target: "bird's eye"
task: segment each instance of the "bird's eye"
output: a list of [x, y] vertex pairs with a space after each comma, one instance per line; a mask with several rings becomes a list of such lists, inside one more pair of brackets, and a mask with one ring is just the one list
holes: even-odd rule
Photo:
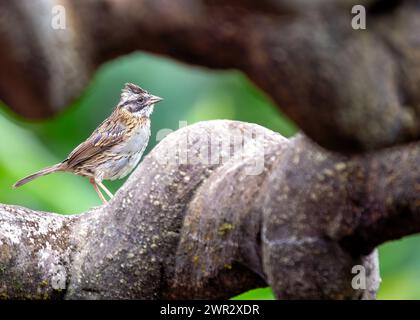
[[144, 98], [142, 97], [140, 97], [136, 100], [140, 103], [142, 103], [144, 100]]

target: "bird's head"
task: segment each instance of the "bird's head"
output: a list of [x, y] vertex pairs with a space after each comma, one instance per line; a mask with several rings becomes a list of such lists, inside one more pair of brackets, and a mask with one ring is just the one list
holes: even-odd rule
[[153, 95], [138, 86], [131, 83], [126, 83], [124, 88], [123, 88], [120, 101], [117, 108], [123, 108], [133, 114], [137, 116], [145, 116], [149, 117], [153, 111], [154, 105], [164, 99]]

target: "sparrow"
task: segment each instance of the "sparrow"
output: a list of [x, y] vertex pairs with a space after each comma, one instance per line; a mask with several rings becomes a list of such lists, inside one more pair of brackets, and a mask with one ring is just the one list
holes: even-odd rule
[[151, 132], [151, 124], [150, 117], [154, 109], [154, 105], [164, 99], [153, 95], [133, 83], [126, 83], [122, 91], [120, 100], [110, 116], [99, 125], [88, 138], [73, 150], [64, 161], [43, 169], [16, 182], [13, 187], [17, 188], [39, 177], [59, 171], [68, 172], [81, 176], [87, 177], [103, 203], [107, 202], [99, 187], [112, 199], [112, 193], [103, 185], [102, 181], [120, 179], [126, 176], [137, 166], [148, 143]]

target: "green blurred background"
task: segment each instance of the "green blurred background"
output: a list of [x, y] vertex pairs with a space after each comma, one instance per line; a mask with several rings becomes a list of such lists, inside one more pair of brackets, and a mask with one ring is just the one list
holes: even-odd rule
[[[25, 206], [33, 209], [70, 214], [82, 212], [93, 206], [100, 206], [100, 201], [87, 179], [64, 173], [59, 173], [44, 177], [15, 190], [10, 187], [18, 179], [44, 167], [58, 162], [65, 158], [70, 151], [87, 137], [103, 119], [107, 117], [118, 100], [121, 88], [125, 82], [132, 82], [140, 85], [155, 94], [166, 99], [155, 108], [152, 118], [152, 136], [146, 153], [156, 144], [156, 132], [162, 129], [178, 129], [180, 120], [190, 124], [200, 121], [214, 119], [232, 119], [256, 123], [287, 136], [293, 135], [298, 129], [274, 108], [269, 98], [248, 81], [244, 75], [235, 71], [215, 71], [183, 65], [167, 59], [145, 54], [137, 53], [116, 60], [102, 67], [97, 73], [82, 97], [63, 113], [51, 120], [42, 122], [28, 122], [17, 117], [8, 110], [4, 104], [0, 104], [0, 202]], [[381, 246], [380, 252], [382, 284], [378, 299], [420, 299], [420, 255], [417, 251], [420, 240], [420, 236], [413, 236]], [[273, 299], [270, 288], [252, 290], [237, 297], [247, 299]], [[116, 191], [124, 180], [106, 183], [112, 191]]]

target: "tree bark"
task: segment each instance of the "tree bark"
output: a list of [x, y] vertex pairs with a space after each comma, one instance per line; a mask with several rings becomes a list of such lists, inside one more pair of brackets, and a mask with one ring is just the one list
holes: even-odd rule
[[[5, 205], [0, 206], [0, 295], [4, 298], [62, 298], [66, 299], [133, 298], [141, 299], [228, 298], [249, 289], [270, 285], [278, 298], [299, 299], [349, 299], [374, 298], [379, 285], [377, 254], [374, 247], [386, 241], [420, 231], [419, 144], [413, 144], [359, 156], [344, 156], [325, 151], [301, 135], [289, 140], [257, 125], [231, 121], [211, 121], [189, 126], [169, 135], [156, 146], [109, 203], [77, 216], [64, 216]], [[366, 273], [366, 289], [352, 289], [353, 266], [362, 265]]]
[[[417, 140], [420, 136], [420, 23], [419, 1], [330, 0], [326, 1], [301, 0], [297, 1], [271, 0], [258, 1], [180, 0], [143, 0], [139, 1], [101, 0], [81, 0], [43, 1], [19, 0], [0, 3], [0, 38], [5, 49], [0, 54], [0, 68], [5, 71], [0, 76], [0, 95], [11, 108], [26, 117], [41, 118], [57, 113], [78, 97], [97, 67], [110, 59], [139, 49], [170, 56], [186, 62], [214, 68], [236, 68], [246, 73], [251, 79], [271, 96], [278, 107], [290, 117], [310, 137], [324, 147], [344, 152], [365, 151]], [[367, 30], [352, 29], [352, 6], [361, 4], [366, 6]], [[51, 27], [52, 7], [58, 4], [66, 9], [66, 30], [56, 30]]]

